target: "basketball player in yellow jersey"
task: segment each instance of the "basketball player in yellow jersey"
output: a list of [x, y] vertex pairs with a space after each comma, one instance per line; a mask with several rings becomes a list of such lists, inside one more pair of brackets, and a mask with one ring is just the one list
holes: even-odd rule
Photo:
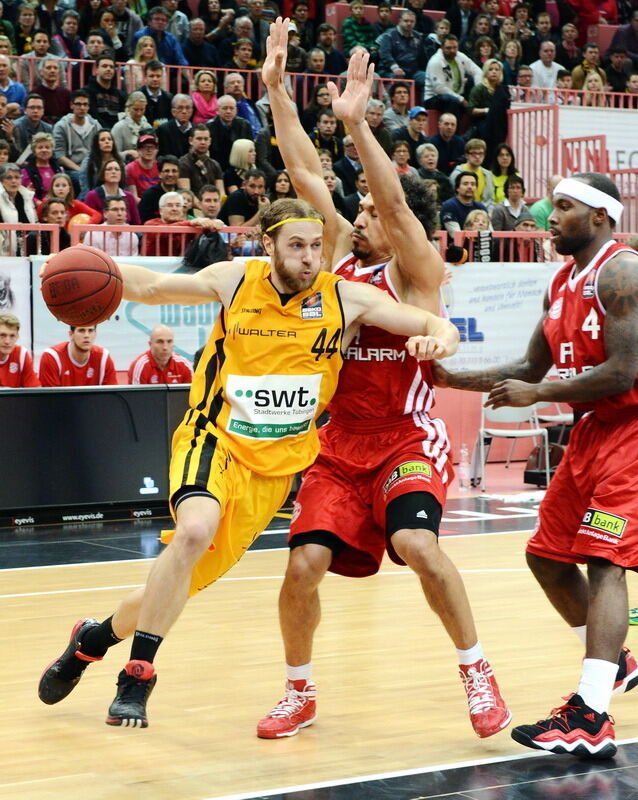
[[170, 475], [170, 503], [177, 524], [174, 536], [151, 568], [145, 589], [131, 593], [108, 620], [82, 619], [75, 624], [66, 651], [42, 673], [38, 696], [49, 705], [60, 701], [72, 691], [89, 662], [102, 659], [109, 647], [134, 633], [129, 661], [119, 675], [117, 693], [106, 718], [107, 725], [147, 727], [146, 702], [156, 682], [153, 660], [159, 645], [190, 597], [231, 569], [287, 498], [294, 474], [311, 464], [319, 449], [315, 421], [334, 393], [344, 350], [361, 324], [374, 325], [408, 337], [407, 352], [420, 359], [442, 358], [454, 354], [459, 337], [454, 325], [428, 312], [396, 301], [371, 285], [347, 282], [321, 269], [323, 217], [305, 201], [286, 199], [274, 203], [262, 214], [263, 245], [272, 261], [221, 262], [192, 275], [160, 274], [133, 265], [121, 265], [125, 299], [149, 304], [222, 302], [223, 309], [195, 372], [186, 416], [174, 436]]

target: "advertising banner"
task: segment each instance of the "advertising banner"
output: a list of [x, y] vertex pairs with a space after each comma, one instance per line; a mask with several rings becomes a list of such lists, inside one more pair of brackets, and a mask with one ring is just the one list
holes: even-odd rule
[[633, 168], [638, 168], [638, 141], [632, 121], [637, 113], [623, 109], [566, 106], [559, 106], [559, 129], [561, 138], [574, 138], [593, 135], [605, 135], [607, 139], [607, 145], [609, 156], [609, 166], [611, 170]]
[[0, 261], [0, 314], [7, 313], [15, 315], [21, 322], [19, 343], [28, 349], [32, 349], [31, 300], [31, 276], [29, 259], [17, 257], [3, 257]]

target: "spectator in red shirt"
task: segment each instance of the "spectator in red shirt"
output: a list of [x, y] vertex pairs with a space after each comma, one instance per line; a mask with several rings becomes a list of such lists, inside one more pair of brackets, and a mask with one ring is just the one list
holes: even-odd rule
[[143, 353], [133, 360], [128, 371], [129, 384], [135, 385], [144, 384], [169, 384], [190, 383], [192, 378], [192, 369], [187, 359], [174, 353], [174, 334], [170, 327], [163, 325], [157, 325], [151, 332], [149, 341], [150, 349]]
[[[10, 388], [37, 387], [41, 385], [34, 370], [32, 357], [28, 350], [17, 343], [20, 327], [20, 321], [15, 315], [3, 312], [0, 316], [0, 387]], [[4, 277], [0, 275], [0, 282], [6, 282]]]
[[158, 140], [155, 134], [151, 129], [141, 131], [137, 141], [137, 147], [138, 157], [127, 164], [125, 168], [127, 189], [139, 200], [145, 191], [160, 182], [160, 178], [157, 157], [159, 150]]
[[114, 364], [108, 350], [94, 344], [97, 331], [95, 326], [76, 327], [72, 325], [69, 330], [70, 341], [57, 344], [45, 350], [40, 358], [39, 375], [42, 386], [64, 386], [117, 385], [117, 376]]
[[142, 255], [151, 256], [181, 256], [192, 239], [204, 230], [217, 229], [219, 221], [205, 217], [185, 218], [184, 196], [175, 191], [169, 191], [162, 195], [159, 201], [159, 217], [145, 221], [144, 226], [176, 225], [175, 226], [198, 228], [192, 233], [143, 233]]

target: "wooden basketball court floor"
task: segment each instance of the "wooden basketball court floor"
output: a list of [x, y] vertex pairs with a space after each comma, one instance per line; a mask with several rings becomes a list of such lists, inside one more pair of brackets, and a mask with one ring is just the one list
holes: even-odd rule
[[[0, 606], [3, 623], [0, 635], [0, 800], [76, 800], [204, 800], [224, 798], [291, 798], [295, 800], [462, 800], [531, 800], [556, 797], [583, 800], [631, 800], [638, 797], [638, 690], [613, 699], [619, 753], [613, 761], [585, 762], [566, 756], [537, 755], [511, 741], [508, 730], [482, 741], [472, 733], [452, 646], [422, 596], [415, 576], [387, 561], [377, 576], [359, 581], [328, 575], [321, 587], [323, 619], [315, 640], [314, 677], [318, 685], [318, 722], [289, 739], [268, 742], [255, 737], [255, 722], [281, 698], [284, 668], [277, 619], [277, 597], [286, 563], [284, 512], [224, 580], [192, 600], [162, 646], [157, 659], [158, 683], [148, 705], [150, 725], [146, 730], [109, 728], [103, 721], [115, 690], [116, 675], [128, 659], [128, 644], [112, 648], [103, 662], [91, 666], [75, 691], [59, 705], [48, 707], [38, 701], [36, 689], [41, 669], [64, 649], [72, 625], [80, 616], [106, 617], [126, 591], [143, 583], [163, 519], [0, 531]], [[524, 542], [534, 522], [539, 494], [464, 496], [449, 501], [444, 517], [442, 544], [463, 573], [477, 621], [480, 637], [518, 725], [543, 717], [576, 687], [583, 647], [548, 605], [524, 564]], [[638, 606], [638, 586], [630, 575], [630, 603]], [[628, 645], [638, 650], [637, 628], [629, 628]]]

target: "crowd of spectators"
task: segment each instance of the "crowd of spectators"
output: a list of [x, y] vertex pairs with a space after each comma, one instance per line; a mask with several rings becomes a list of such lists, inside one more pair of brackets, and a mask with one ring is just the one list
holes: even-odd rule
[[[336, 209], [352, 222], [368, 186], [352, 141], [333, 113], [326, 76], [342, 76], [354, 48], [368, 49], [378, 78], [365, 118], [400, 175], [419, 177], [440, 206], [440, 227], [451, 233], [463, 229], [470, 212], [491, 230], [516, 231], [522, 223], [545, 229], [547, 220], [525, 204], [525, 183], [507, 143], [507, 108], [516, 100], [638, 108], [638, 11], [629, 0], [597, 2], [597, 24], [620, 24], [606, 53], [588, 39], [584, 3], [568, 0], [545, 10], [545, 3], [504, 0], [407, 0], [397, 17], [386, 0], [380, 0], [372, 21], [360, 0], [353, 0], [340, 30], [325, 21], [325, 5], [314, 0], [216, 0], [164, 0], [152, 7], [143, 0], [47, 0], [42, 4], [5, 0], [0, 1], [0, 222], [31, 225], [41, 222], [60, 226], [59, 247], [69, 245], [69, 227], [78, 222], [109, 226], [107, 231], [88, 234], [86, 240], [116, 255], [183, 254], [185, 247], [209, 255], [223, 225], [253, 226], [261, 209], [275, 198], [295, 194], [283, 164], [259, 75], [270, 21], [280, 13], [291, 16], [287, 86], [303, 125], [319, 153]], [[47, 253], [52, 247], [50, 234], [0, 230], [1, 254]], [[227, 257], [258, 252], [258, 242], [249, 235], [222, 235]], [[124, 229], [128, 225], [172, 225], [193, 230], [181, 235], [150, 230], [142, 236]], [[428, 136], [428, 114], [436, 111], [438, 132]], [[435, 24], [424, 10], [445, 12]]]

